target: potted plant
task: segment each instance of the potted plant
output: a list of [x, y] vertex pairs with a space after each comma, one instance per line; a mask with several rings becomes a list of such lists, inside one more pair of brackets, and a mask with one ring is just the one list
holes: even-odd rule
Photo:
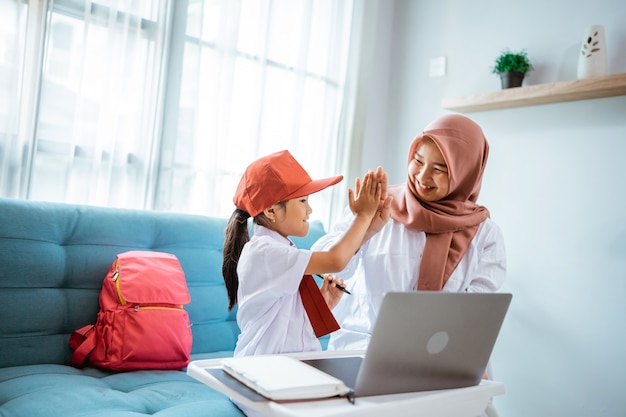
[[495, 60], [495, 64], [492, 69], [492, 72], [499, 75], [501, 79], [501, 85], [503, 89], [521, 86], [526, 73], [534, 69], [527, 54], [526, 50], [522, 50], [518, 52], [514, 52], [508, 49], [504, 49], [501, 53]]

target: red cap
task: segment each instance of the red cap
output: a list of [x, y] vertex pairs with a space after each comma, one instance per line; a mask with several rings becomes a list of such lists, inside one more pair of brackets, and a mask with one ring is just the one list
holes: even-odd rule
[[322, 190], [341, 181], [344, 176], [338, 176], [313, 181], [310, 176], [288, 151], [284, 150], [263, 157], [250, 164], [246, 169], [239, 183], [233, 200], [236, 207], [241, 210], [245, 210], [250, 216], [255, 217], [265, 209], [278, 202], [309, 195]]

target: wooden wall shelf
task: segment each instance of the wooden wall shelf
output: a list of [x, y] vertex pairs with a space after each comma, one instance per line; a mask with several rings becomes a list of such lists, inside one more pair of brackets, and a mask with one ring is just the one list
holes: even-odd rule
[[442, 107], [449, 110], [460, 112], [473, 112], [529, 106], [572, 101], [610, 97], [626, 95], [626, 73], [606, 76], [544, 84], [513, 88], [487, 93], [461, 97], [444, 99], [442, 103]]

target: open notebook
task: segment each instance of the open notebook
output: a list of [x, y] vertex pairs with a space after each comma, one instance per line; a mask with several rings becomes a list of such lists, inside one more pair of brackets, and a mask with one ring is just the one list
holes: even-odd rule
[[384, 297], [365, 356], [315, 359], [303, 361], [279, 355], [228, 358], [223, 361], [223, 369], [205, 369], [220, 380], [253, 400], [276, 399], [307, 399], [349, 394], [348, 398], [365, 396], [457, 388], [477, 385], [481, 381], [512, 297], [511, 294], [501, 293], [482, 294], [429, 292], [389, 293]]

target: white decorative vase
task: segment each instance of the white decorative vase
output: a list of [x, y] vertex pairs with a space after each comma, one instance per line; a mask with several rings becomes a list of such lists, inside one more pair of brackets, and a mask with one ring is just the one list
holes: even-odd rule
[[577, 74], [579, 79], [587, 78], [606, 75], [607, 67], [606, 43], [603, 25], [593, 25], [587, 28], [581, 47], [578, 62]]

